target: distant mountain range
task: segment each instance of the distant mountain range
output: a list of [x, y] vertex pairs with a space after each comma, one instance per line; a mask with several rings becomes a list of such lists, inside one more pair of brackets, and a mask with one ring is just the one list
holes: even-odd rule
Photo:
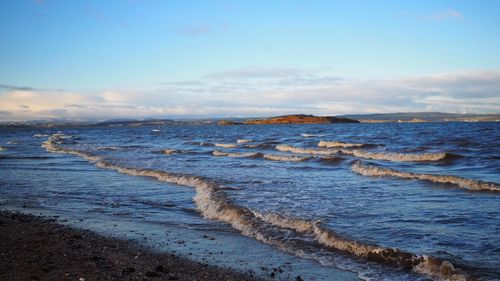
[[376, 114], [343, 115], [339, 116], [340, 117], [355, 119], [365, 123], [392, 122], [492, 122], [496, 122], [500, 121], [500, 114], [460, 114], [452, 113], [430, 112], [413, 112], [409, 113], [398, 113]]
[[[223, 120], [227, 122], [252, 124], [256, 119], [269, 120], [274, 118], [256, 117], [247, 118], [235, 117], [233, 118], [219, 118], [185, 119], [176, 120], [170, 119], [114, 119], [103, 121], [86, 121], [62, 119], [46, 120], [38, 120], [14, 122], [1, 122], [0, 126], [7, 127], [5, 126], [46, 128], [57, 127], [99, 126], [118, 127], [124, 126], [128, 127], [176, 125], [203, 125], [216, 124]], [[411, 113], [395, 113], [373, 114], [356, 114], [335, 116], [329, 118], [344, 118], [358, 120], [364, 123], [399, 122], [494, 122], [500, 122], [500, 114], [463, 114], [432, 112], [413, 112]], [[309, 116], [307, 115], [289, 115], [292, 116]]]

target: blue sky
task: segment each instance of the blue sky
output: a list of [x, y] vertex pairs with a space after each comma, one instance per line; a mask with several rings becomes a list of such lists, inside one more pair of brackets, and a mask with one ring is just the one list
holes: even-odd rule
[[191, 117], [269, 115], [297, 112], [320, 114], [334, 114], [403, 111], [432, 111], [492, 113], [500, 111], [500, 19], [496, 14], [500, 9], [500, 1], [301, 1], [158, 1], [148, 0], [94, 1], [6, 0], [0, 2], [0, 120], [21, 120], [35, 118]]

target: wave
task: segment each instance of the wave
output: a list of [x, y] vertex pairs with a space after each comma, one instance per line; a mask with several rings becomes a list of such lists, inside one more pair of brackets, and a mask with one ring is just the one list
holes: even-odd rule
[[162, 153], [165, 154], [169, 155], [181, 153], [182, 151], [175, 149], [166, 149], [162, 150]]
[[214, 144], [216, 147], [229, 148], [234, 148], [238, 145], [237, 144], [231, 143], [216, 143]]
[[303, 133], [300, 135], [307, 138], [310, 137], [321, 137], [326, 135], [324, 134], [315, 134]]
[[466, 280], [468, 277], [466, 273], [454, 268], [450, 262], [426, 256], [420, 256], [415, 254], [404, 252], [398, 249], [380, 247], [376, 245], [371, 245], [341, 237], [331, 230], [321, 227], [319, 222], [310, 222], [306, 220], [289, 218], [276, 214], [261, 214], [239, 205], [232, 203], [224, 191], [223, 187], [214, 182], [204, 178], [191, 175], [176, 174], [162, 171], [124, 167], [107, 162], [101, 157], [84, 152], [61, 147], [57, 145], [63, 140], [54, 135], [41, 145], [49, 152], [70, 154], [79, 156], [95, 164], [97, 167], [114, 170], [120, 173], [135, 176], [149, 177], [164, 182], [193, 188], [197, 191], [193, 199], [199, 212], [206, 218], [227, 223], [244, 235], [278, 247], [283, 250], [290, 251], [286, 244], [286, 240], [274, 238], [266, 233], [266, 227], [275, 226], [282, 228], [292, 229], [299, 233], [309, 233], [313, 234], [317, 242], [329, 248], [345, 252], [362, 258], [366, 260], [397, 267], [403, 267], [421, 273], [447, 280]]
[[40, 156], [14, 156], [10, 155], [8, 156], [0, 156], [0, 159], [15, 159], [38, 160], [52, 159], [54, 157]]
[[266, 149], [273, 148], [274, 146], [274, 145], [267, 143], [262, 143], [258, 144], [247, 144], [243, 146], [246, 148], [256, 149], [254, 148]]
[[489, 191], [500, 192], [500, 184], [486, 182], [454, 176], [448, 175], [441, 175], [406, 172], [398, 171], [386, 168], [382, 168], [370, 165], [364, 165], [358, 162], [352, 166], [352, 170], [357, 173], [366, 176], [388, 176], [409, 179], [425, 180], [438, 183], [451, 184], [458, 186], [460, 188], [475, 191]]
[[48, 135], [46, 134], [34, 134], [33, 137], [35, 138], [48, 137]]
[[3, 151], [7, 149], [5, 147], [1, 147], [0, 145], [0, 151]]
[[20, 143], [18, 141], [14, 140], [10, 141], [8, 141], [7, 144], [10, 145], [14, 145]]
[[319, 161], [329, 163], [337, 163], [341, 161], [345, 160], [345, 158], [339, 157], [331, 157], [325, 156], [327, 157], [321, 157], [320, 156]]
[[345, 154], [354, 156], [360, 158], [377, 160], [381, 160], [401, 162], [416, 162], [437, 161], [445, 159], [449, 155], [446, 153], [420, 153], [416, 154], [410, 153], [381, 152], [371, 152], [363, 150], [353, 150], [341, 149], [337, 151], [343, 154]]
[[292, 155], [288, 155], [268, 154], [264, 154], [261, 156], [265, 159], [275, 161], [297, 162], [306, 161], [311, 159], [314, 157], [300, 156]]
[[321, 141], [316, 145], [319, 147], [332, 148], [336, 147], [335, 148], [341, 147], [344, 148], [361, 147], [366, 146], [366, 144], [360, 143], [349, 143], [333, 141]]
[[289, 145], [283, 145], [281, 144], [274, 147], [276, 148], [274, 149], [285, 152], [290, 152], [299, 154], [303, 154], [324, 155], [330, 155], [335, 154], [339, 151], [335, 150], [327, 150], [321, 149], [305, 148], [297, 147]]
[[230, 152], [226, 152], [215, 150], [211, 153], [215, 156], [223, 156], [236, 158], [247, 157], [257, 157], [263, 154], [259, 153], [248, 153]]
[[324, 155], [332, 155], [340, 153], [366, 159], [379, 160], [393, 161], [400, 162], [413, 162], [436, 161], [447, 159], [455, 156], [445, 153], [406, 153], [384, 152], [372, 152], [364, 150], [342, 149], [326, 149], [304, 148], [281, 144], [276, 146], [275, 145], [275, 149], [280, 151], [301, 154]]
[[252, 142], [252, 140], [248, 139], [238, 139], [237, 142], [238, 144]]
[[419, 255], [403, 251], [396, 248], [385, 248], [377, 245], [364, 243], [343, 237], [331, 230], [322, 227], [320, 221], [312, 221], [296, 218], [288, 217], [274, 213], [267, 213], [263, 214], [256, 211], [252, 211], [256, 217], [270, 224], [283, 228], [291, 229], [301, 233], [310, 233], [318, 243], [332, 249], [342, 251], [367, 260], [394, 267], [403, 268], [434, 277], [446, 280], [469, 280], [468, 274], [458, 269], [454, 268], [453, 264], [448, 261], [424, 255]]
[[98, 150], [106, 150], [113, 151], [120, 150], [120, 147], [110, 146], [99, 146], [95, 148]]

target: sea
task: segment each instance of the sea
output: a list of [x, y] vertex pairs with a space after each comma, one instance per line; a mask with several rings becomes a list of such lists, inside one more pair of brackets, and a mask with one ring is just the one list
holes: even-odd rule
[[159, 252], [168, 252], [206, 263], [251, 273], [274, 280], [500, 280], [500, 123], [447, 122], [443, 123], [318, 124], [304, 125], [240, 125], [228, 126], [206, 125], [79, 126], [54, 128], [0, 127], [0, 208], [50, 216], [65, 224], [115, 237], [134, 240]]

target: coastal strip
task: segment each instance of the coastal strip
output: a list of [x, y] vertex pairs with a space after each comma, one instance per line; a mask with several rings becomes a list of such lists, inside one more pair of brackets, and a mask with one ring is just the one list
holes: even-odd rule
[[104, 237], [90, 231], [76, 229], [58, 224], [54, 219], [4, 211], [0, 211], [0, 268], [0, 280], [171, 280], [185, 281], [192, 280], [208, 281], [217, 280], [241, 280], [254, 281], [261, 280], [256, 277], [222, 268], [196, 262], [170, 254], [154, 253], [150, 250], [128, 241]]

